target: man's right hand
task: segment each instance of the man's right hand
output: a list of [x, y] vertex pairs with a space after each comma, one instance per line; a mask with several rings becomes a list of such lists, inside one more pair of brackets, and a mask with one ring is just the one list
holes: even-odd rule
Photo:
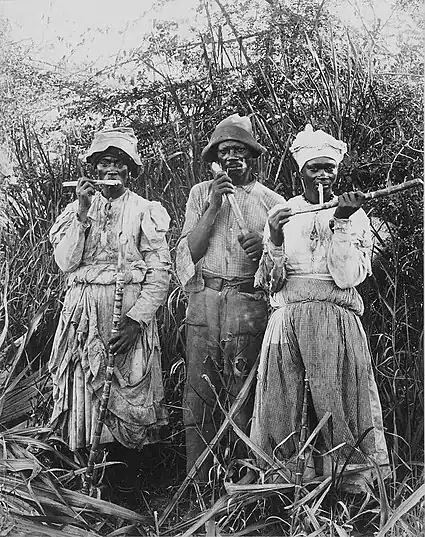
[[230, 178], [225, 171], [220, 171], [215, 177], [212, 183], [210, 193], [210, 206], [216, 209], [220, 208], [222, 204], [222, 198], [223, 194], [231, 194], [235, 192], [235, 189], [232, 183]]
[[91, 199], [95, 192], [94, 182], [86, 177], [79, 177], [76, 188], [76, 193], [79, 201], [79, 205], [78, 214], [80, 221], [85, 222], [87, 218], [87, 214], [89, 209], [91, 205]]
[[268, 222], [270, 230], [270, 238], [272, 242], [275, 246], [281, 246], [284, 240], [283, 233], [283, 226], [287, 224], [293, 211], [288, 207], [283, 207], [274, 212], [273, 215], [268, 218]]

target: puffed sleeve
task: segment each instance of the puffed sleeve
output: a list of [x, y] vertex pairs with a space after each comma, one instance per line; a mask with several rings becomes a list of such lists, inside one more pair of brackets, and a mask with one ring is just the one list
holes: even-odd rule
[[127, 316], [143, 325], [147, 325], [153, 318], [159, 306], [165, 301], [169, 287], [171, 263], [170, 254], [166, 239], [166, 233], [169, 228], [170, 218], [164, 207], [158, 202], [150, 202], [146, 210], [141, 218], [141, 236], [139, 249], [142, 254], [147, 267], [147, 271], [146, 276], [143, 282], [141, 292], [133, 307], [127, 312]]
[[77, 214], [78, 202], [73, 202], [67, 206], [63, 212], [58, 217], [50, 230], [49, 239], [54, 249], [54, 255], [56, 263], [62, 271], [66, 273], [74, 271], [79, 265], [82, 259], [84, 248], [86, 231], [90, 226], [91, 219], [89, 217], [86, 223], [79, 222]]
[[[263, 237], [263, 253], [257, 270], [255, 275], [254, 286], [263, 288], [272, 294], [278, 292], [282, 287], [283, 283], [286, 278], [286, 268], [285, 264], [287, 260], [284, 243], [280, 246], [275, 246], [270, 239], [270, 230], [268, 222], [266, 220]], [[275, 211], [286, 205], [278, 204], [269, 211], [269, 217]]]
[[202, 217], [205, 208], [205, 204], [202, 200], [200, 185], [195, 185], [190, 191], [186, 207], [185, 220], [182, 233], [176, 247], [176, 274], [183, 288], [188, 291], [197, 291], [201, 290], [203, 286], [202, 273], [203, 258], [198, 261], [198, 263], [194, 264], [192, 258], [187, 239], [188, 235], [196, 225]]
[[334, 219], [334, 225], [333, 234], [327, 256], [327, 262], [329, 271], [338, 287], [344, 289], [355, 287], [364, 281], [366, 277], [372, 273], [371, 268], [371, 251], [372, 245], [370, 223], [368, 218], [362, 209], [358, 209], [349, 219]]

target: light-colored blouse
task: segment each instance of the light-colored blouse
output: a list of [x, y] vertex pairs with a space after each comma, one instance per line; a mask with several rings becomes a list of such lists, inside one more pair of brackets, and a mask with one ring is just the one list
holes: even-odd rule
[[80, 222], [77, 215], [79, 202], [77, 200], [67, 206], [57, 219], [50, 231], [50, 240], [54, 248], [55, 260], [61, 270], [66, 273], [68, 286], [77, 283], [109, 285], [115, 283], [118, 259], [118, 242], [123, 237], [125, 241], [125, 283], [143, 283], [139, 299], [126, 315], [138, 322], [148, 324], [159, 306], [163, 301], [168, 289], [171, 261], [165, 235], [168, 229], [170, 218], [166, 211], [159, 202], [149, 201], [128, 190], [118, 198], [109, 200], [97, 192], [93, 197], [86, 223]]
[[[333, 219], [334, 208], [325, 210], [300, 214], [292, 217], [284, 227], [284, 240], [282, 245], [277, 247], [270, 241], [270, 230], [267, 222], [264, 234], [264, 252], [256, 276], [256, 284], [267, 288], [273, 294], [291, 277], [321, 280], [333, 280], [339, 289], [348, 289], [357, 286], [371, 273], [371, 253], [372, 243], [369, 219], [362, 209], [357, 210], [349, 219]], [[291, 199], [284, 204], [275, 207], [270, 211], [275, 211], [279, 207], [290, 207], [293, 212], [311, 205], [302, 195]], [[332, 219], [334, 222], [333, 231], [329, 224]]]

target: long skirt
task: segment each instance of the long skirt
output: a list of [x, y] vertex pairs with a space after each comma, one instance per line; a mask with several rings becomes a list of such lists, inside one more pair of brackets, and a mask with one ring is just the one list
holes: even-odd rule
[[324, 475], [347, 464], [349, 469], [371, 464], [370, 456], [379, 465], [388, 465], [388, 457], [386, 443], [384, 437], [381, 408], [376, 383], [374, 379], [367, 339], [358, 314], [362, 307], [361, 299], [354, 289], [340, 291], [332, 281], [300, 280], [288, 283], [282, 298], [285, 303], [272, 314], [263, 341], [258, 377], [251, 435], [251, 439], [269, 455], [283, 461], [290, 461], [296, 453], [298, 436], [300, 429], [303, 395], [304, 376], [308, 379], [311, 395], [309, 403], [310, 429], [329, 411], [332, 417], [320, 431], [320, 438], [322, 453], [333, 450], [331, 460], [322, 461]]
[[[115, 285], [86, 284], [74, 283], [67, 291], [49, 362], [49, 369], [52, 375], [54, 407], [51, 419], [51, 426], [58, 429], [72, 450], [90, 446], [99, 409], [106, 369], [108, 342], [111, 336], [113, 307], [115, 290]], [[155, 440], [158, 427], [167, 423], [167, 412], [163, 405], [163, 392], [160, 347], [155, 319], [143, 329], [130, 351], [123, 355], [117, 355], [106, 416], [100, 443], [116, 441], [129, 448], [139, 448]], [[122, 315], [126, 313], [134, 304], [140, 292], [140, 284], [127, 284], [124, 290]]]

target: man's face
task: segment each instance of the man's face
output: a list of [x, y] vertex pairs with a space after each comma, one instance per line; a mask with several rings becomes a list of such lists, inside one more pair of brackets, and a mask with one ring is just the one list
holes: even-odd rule
[[306, 162], [301, 171], [301, 176], [304, 186], [306, 198], [313, 203], [317, 203], [319, 198], [318, 189], [318, 185], [322, 183], [323, 187], [324, 201], [329, 201], [332, 196], [332, 187], [336, 180], [337, 176], [338, 167], [334, 159], [327, 157], [317, 157]]
[[217, 160], [223, 169], [229, 176], [234, 184], [243, 184], [249, 177], [249, 173], [252, 166], [252, 158], [250, 148], [240, 142], [230, 140], [228, 141], [220, 142], [217, 147]]
[[123, 159], [118, 157], [115, 157], [111, 155], [104, 155], [99, 160], [96, 165], [96, 169], [100, 180], [120, 180], [120, 181], [124, 187], [126, 183], [129, 175], [129, 170], [127, 165]]

